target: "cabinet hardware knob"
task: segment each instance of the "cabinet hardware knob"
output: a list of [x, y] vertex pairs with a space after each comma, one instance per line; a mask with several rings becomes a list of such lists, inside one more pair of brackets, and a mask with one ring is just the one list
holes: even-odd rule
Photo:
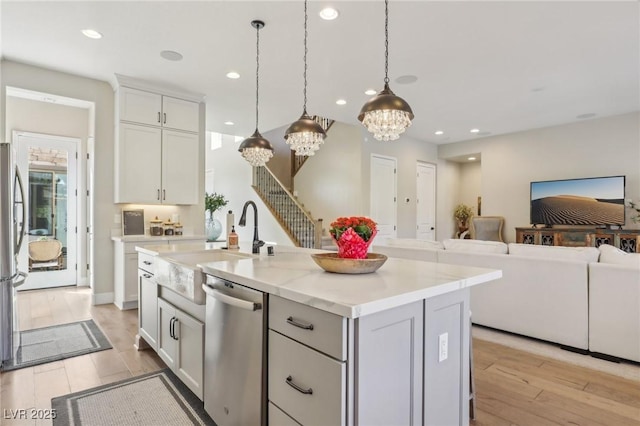
[[169, 333], [171, 338], [175, 339], [173, 330], [174, 320], [175, 322], [175, 317], [173, 317], [170, 319], [169, 326]]
[[163, 124], [166, 124], [167, 122], [167, 118], [165, 117], [167, 117], [166, 113], [163, 113]]
[[313, 392], [312, 388], [305, 389], [300, 386], [294, 382], [293, 383], [293, 379], [291, 375], [289, 375], [286, 379], [286, 383], [298, 391], [304, 394], [310, 395], [314, 393]]
[[150, 278], [153, 277], [149, 274], [143, 274], [143, 277], [146, 278]]
[[289, 316], [286, 320], [286, 322], [294, 326], [307, 330], [313, 330], [314, 328], [313, 324], [309, 323], [305, 324], [294, 320], [293, 317]]
[[150, 261], [144, 261], [142, 262], [146, 265], [150, 265], [153, 263]]
[[167, 190], [163, 189], [163, 201], [166, 200], [166, 191]]
[[160, 123], [161, 123], [161, 114], [160, 112], [156, 113], [158, 114], [157, 122]]
[[179, 322], [178, 318], [175, 318], [174, 316], [173, 329], [173, 337], [175, 341], [179, 340], [179, 338], [176, 333], [176, 324], [180, 323]]
[[160, 189], [157, 189], [157, 200], [160, 200]]

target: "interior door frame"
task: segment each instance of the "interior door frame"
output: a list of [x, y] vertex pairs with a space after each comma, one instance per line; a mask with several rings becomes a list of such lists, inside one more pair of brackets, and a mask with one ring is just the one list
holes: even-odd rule
[[[75, 180], [74, 178], [75, 192], [72, 194], [67, 193], [67, 199], [74, 197], [73, 208], [66, 213], [68, 214], [72, 212], [74, 216], [74, 225], [75, 229], [72, 231], [67, 230], [67, 241], [73, 240], [75, 246], [72, 251], [74, 262], [72, 265], [69, 261], [69, 252], [67, 252], [67, 273], [74, 275], [73, 284], [66, 283], [61, 285], [79, 285], [81, 276], [81, 268], [77, 267], [80, 260], [80, 252], [84, 238], [84, 234], [78, 225], [82, 213], [82, 204], [78, 195], [78, 190], [80, 181], [82, 174], [82, 163], [77, 159], [81, 150], [81, 138], [61, 136], [39, 133], [13, 130], [12, 135], [12, 140], [18, 154], [22, 151], [22, 138], [27, 138], [54, 141], [72, 145], [74, 154], [73, 158], [69, 158], [69, 163], [75, 160]], [[18, 255], [20, 262], [24, 265], [28, 260], [28, 241], [27, 244], [23, 244], [21, 251]], [[21, 167], [24, 183], [25, 181], [25, 193], [28, 194], [29, 190], [29, 168]], [[18, 290], [29, 290], [33, 289], [29, 282], [29, 277]], [[37, 285], [37, 288], [43, 288], [54, 287], [58, 285]], [[18, 166], [25, 166], [20, 163], [21, 159], [20, 153], [17, 157]], [[28, 203], [26, 199], [23, 208], [28, 209]], [[68, 172], [68, 181], [70, 180]], [[25, 266], [21, 267], [25, 270]]]

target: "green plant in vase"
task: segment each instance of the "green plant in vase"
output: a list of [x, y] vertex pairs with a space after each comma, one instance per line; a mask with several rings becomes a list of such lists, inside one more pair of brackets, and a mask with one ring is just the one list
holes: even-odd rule
[[458, 204], [454, 209], [453, 215], [458, 223], [459, 232], [465, 232], [468, 228], [468, 220], [473, 216], [473, 212], [472, 208], [464, 204]]
[[205, 211], [206, 215], [205, 224], [206, 233], [208, 241], [214, 241], [218, 239], [222, 232], [222, 224], [218, 219], [213, 216], [215, 212], [228, 204], [228, 200], [223, 195], [215, 193], [216, 192], [210, 194], [205, 191]]

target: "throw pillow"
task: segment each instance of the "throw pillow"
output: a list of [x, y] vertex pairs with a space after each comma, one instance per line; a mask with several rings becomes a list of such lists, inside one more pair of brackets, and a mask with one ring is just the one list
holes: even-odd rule
[[527, 244], [509, 243], [509, 254], [514, 255], [525, 256], [539, 258], [564, 260], [562, 259], [573, 260], [578, 260], [588, 262], [597, 262], [600, 252], [594, 247], [576, 247], [554, 246], [548, 246]]
[[604, 244], [599, 246], [600, 257], [599, 262], [604, 263], [624, 265], [635, 266], [640, 268], [640, 253], [628, 253], [613, 246], [606, 244]]
[[445, 250], [468, 252], [476, 252], [489, 253], [506, 254], [508, 251], [508, 245], [502, 242], [478, 240], [454, 239], [448, 239], [443, 241], [443, 243]]

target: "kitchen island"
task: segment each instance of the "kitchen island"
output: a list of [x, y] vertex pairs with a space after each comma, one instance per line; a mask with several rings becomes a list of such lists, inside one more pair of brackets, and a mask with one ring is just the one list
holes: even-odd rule
[[[197, 266], [207, 275], [207, 284], [226, 282], [228, 286], [239, 285], [264, 293], [264, 328], [262, 385], [258, 410], [262, 424], [375, 425], [467, 425], [469, 420], [469, 352], [470, 333], [469, 310], [469, 288], [501, 277], [502, 271], [390, 258], [377, 272], [359, 275], [334, 274], [323, 271], [309, 256], [316, 250], [277, 247], [275, 256], [255, 255], [208, 262], [199, 262]], [[257, 407], [234, 407], [233, 392], [228, 391], [230, 400], [222, 402], [225, 414], [208, 410], [218, 425], [238, 423], [237, 412], [253, 410]], [[215, 346], [217, 352], [224, 351], [225, 345], [214, 343], [208, 332], [204, 352]], [[204, 366], [205, 375], [215, 374], [215, 365]], [[208, 397], [205, 385], [203, 398], [207, 409]], [[210, 326], [208, 312], [205, 328]]]

